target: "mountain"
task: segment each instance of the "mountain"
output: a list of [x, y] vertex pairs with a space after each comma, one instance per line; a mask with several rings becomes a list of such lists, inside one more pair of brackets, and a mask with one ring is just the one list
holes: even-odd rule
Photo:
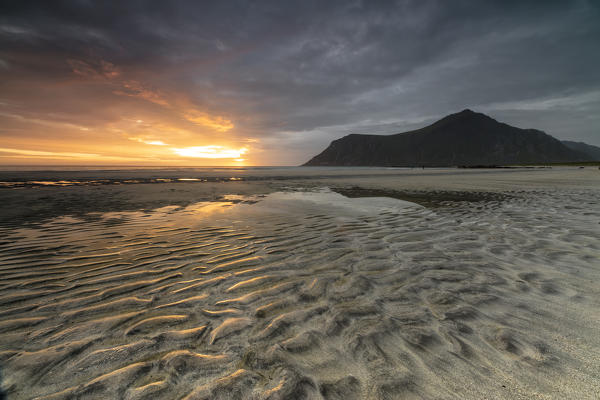
[[562, 143], [566, 146], [571, 149], [587, 155], [595, 161], [600, 161], [600, 147], [587, 144], [583, 142], [579, 142], [563, 140]]
[[499, 122], [488, 116], [467, 109], [447, 116], [433, 124], [417, 130], [391, 135], [379, 135], [351, 134], [332, 142], [324, 151], [307, 162], [305, 166], [459, 166], [492, 165], [581, 161], [591, 161], [593, 157], [568, 147], [560, 141], [541, 131], [533, 129], [521, 129]]

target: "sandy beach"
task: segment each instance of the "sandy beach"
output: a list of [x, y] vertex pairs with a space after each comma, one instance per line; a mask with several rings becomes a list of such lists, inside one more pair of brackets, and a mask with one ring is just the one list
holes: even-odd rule
[[511, 169], [466, 170], [456, 169], [292, 168], [275, 169], [79, 172], [0, 172], [2, 209], [0, 213], [0, 389], [7, 399], [595, 399], [600, 397], [600, 173], [597, 168]]

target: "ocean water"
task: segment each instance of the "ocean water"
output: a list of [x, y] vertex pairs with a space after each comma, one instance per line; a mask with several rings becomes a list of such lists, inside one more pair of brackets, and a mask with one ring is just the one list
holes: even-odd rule
[[197, 182], [255, 181], [268, 179], [273, 180], [302, 179], [336, 177], [350, 177], [393, 174], [402, 171], [411, 171], [411, 168], [372, 167], [220, 167], [89, 167], [75, 166], [71, 167], [51, 166], [46, 167], [34, 166], [25, 167], [19, 166], [9, 167], [0, 165], [0, 187], [59, 186], [118, 184]]

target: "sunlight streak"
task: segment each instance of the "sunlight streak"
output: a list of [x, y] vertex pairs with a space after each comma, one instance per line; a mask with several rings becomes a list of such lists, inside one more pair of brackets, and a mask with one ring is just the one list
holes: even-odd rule
[[99, 156], [98, 154], [85, 153], [63, 152], [57, 152], [39, 151], [23, 149], [0, 148], [0, 152], [18, 154], [23, 156], [46, 157], [50, 157], [83, 158], [95, 158]]
[[41, 151], [35, 150], [7, 148], [0, 148], [0, 153], [8, 153], [8, 155], [4, 154], [0, 154], [3, 158], [12, 159], [16, 158], [25, 159], [52, 160], [50, 159], [72, 161], [115, 161], [138, 162], [148, 162], [155, 161], [157, 159], [140, 157], [128, 157], [107, 155], [92, 153], [62, 152]]
[[240, 160], [242, 155], [248, 151], [247, 148], [233, 149], [215, 145], [210, 145], [208, 146], [199, 146], [180, 148], [172, 148], [172, 151], [182, 157], [205, 158], [215, 159], [226, 158], [236, 159], [236, 162]]
[[165, 146], [168, 144], [160, 140], [154, 140], [146, 139], [138, 137], [131, 137], [128, 139], [135, 141], [146, 144], [150, 145]]

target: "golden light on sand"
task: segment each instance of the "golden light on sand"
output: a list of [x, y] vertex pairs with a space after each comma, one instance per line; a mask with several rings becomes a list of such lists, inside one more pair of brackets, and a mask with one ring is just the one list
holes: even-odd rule
[[216, 145], [210, 145], [206, 146], [197, 146], [181, 148], [172, 148], [173, 152], [182, 157], [200, 158], [219, 159], [234, 159], [237, 161], [242, 161], [241, 156], [247, 152], [247, 148], [234, 149]]

